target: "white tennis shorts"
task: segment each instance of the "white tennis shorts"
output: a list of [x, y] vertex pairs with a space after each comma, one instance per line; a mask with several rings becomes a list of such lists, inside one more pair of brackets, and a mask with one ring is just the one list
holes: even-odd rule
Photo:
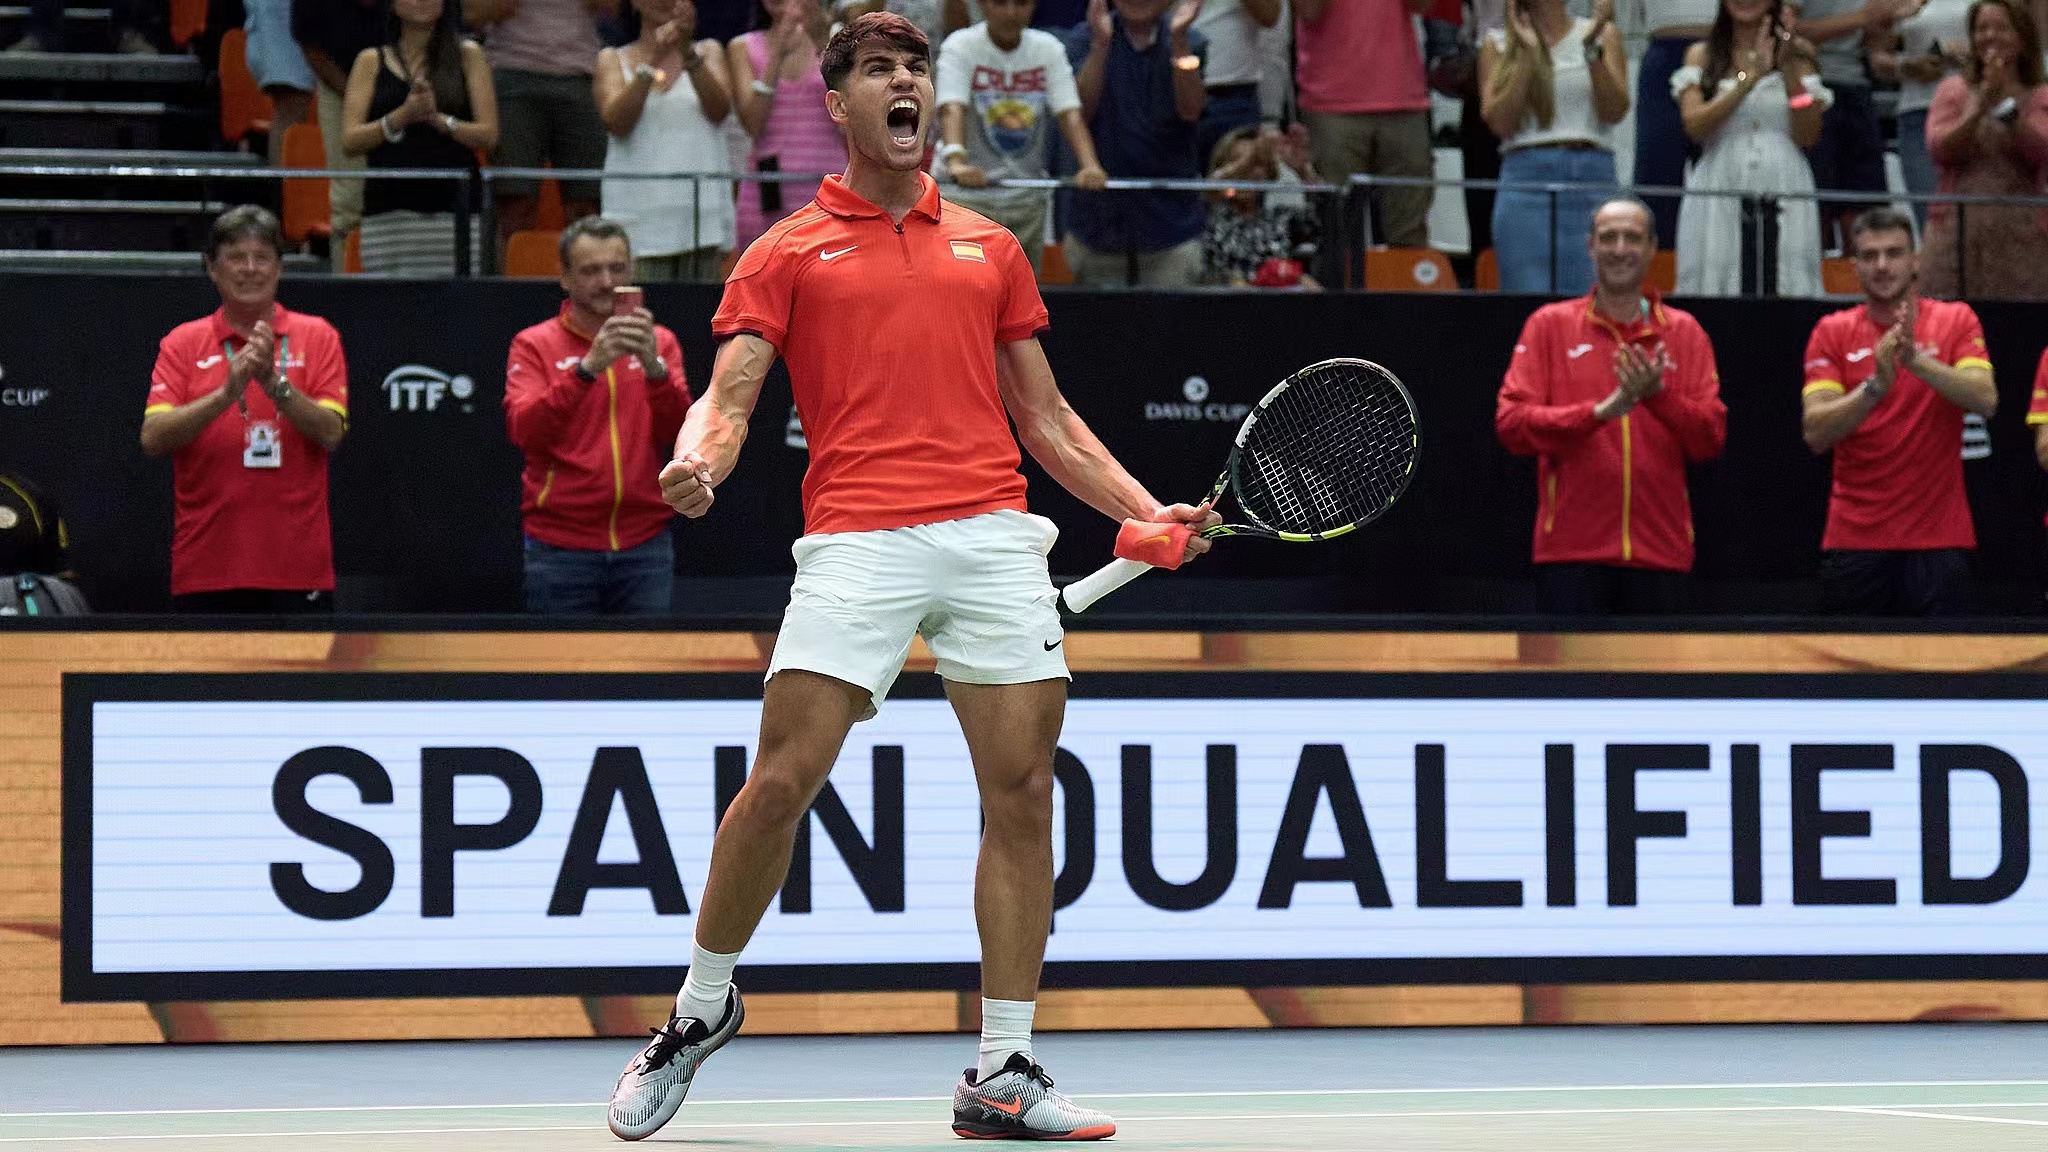
[[862, 719], [870, 719], [900, 672], [916, 635], [923, 635], [944, 679], [971, 684], [1009, 684], [1070, 677], [1065, 658], [1064, 635], [1046, 562], [1058, 528], [1046, 518], [1010, 509], [962, 519], [888, 530], [807, 535], [792, 545], [798, 571], [766, 678], [786, 668], [818, 672], [869, 690], [872, 700]]

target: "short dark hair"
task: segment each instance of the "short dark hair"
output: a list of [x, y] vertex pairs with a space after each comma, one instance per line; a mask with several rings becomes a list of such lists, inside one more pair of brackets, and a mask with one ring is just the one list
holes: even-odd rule
[[210, 229], [205, 256], [209, 261], [218, 257], [222, 249], [251, 236], [262, 238], [281, 259], [283, 254], [284, 240], [281, 225], [277, 216], [264, 207], [245, 203], [228, 209], [215, 219]]
[[558, 246], [558, 259], [564, 270], [568, 269], [570, 262], [570, 254], [576, 240], [587, 237], [598, 240], [620, 239], [626, 242], [630, 260], [631, 240], [624, 226], [618, 221], [599, 215], [580, 217], [569, 223], [560, 234]]
[[915, 23], [896, 13], [880, 11], [865, 14], [842, 26], [830, 39], [821, 57], [821, 72], [828, 89], [839, 91], [852, 70], [860, 49], [867, 44], [878, 41], [893, 50], [912, 53], [930, 62], [930, 46], [926, 35]]
[[1909, 247], [1916, 247], [1916, 233], [1914, 220], [1910, 215], [1890, 206], [1880, 206], [1868, 209], [1858, 215], [1851, 224], [1851, 248], [1853, 252], [1857, 240], [1867, 233], [1902, 231], [1908, 236]]

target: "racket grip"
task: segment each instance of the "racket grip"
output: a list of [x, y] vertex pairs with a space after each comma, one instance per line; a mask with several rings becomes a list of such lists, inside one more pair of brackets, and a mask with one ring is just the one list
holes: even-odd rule
[[1081, 613], [1103, 597], [1155, 567], [1139, 561], [1117, 558], [1093, 573], [1069, 584], [1062, 591], [1061, 596], [1069, 611]]

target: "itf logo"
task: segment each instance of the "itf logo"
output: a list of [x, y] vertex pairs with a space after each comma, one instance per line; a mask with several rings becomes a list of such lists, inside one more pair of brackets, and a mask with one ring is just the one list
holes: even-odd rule
[[437, 411], [445, 399], [454, 399], [462, 412], [473, 412], [474, 381], [468, 375], [449, 375], [424, 365], [406, 364], [393, 369], [381, 383], [388, 396], [390, 411]]

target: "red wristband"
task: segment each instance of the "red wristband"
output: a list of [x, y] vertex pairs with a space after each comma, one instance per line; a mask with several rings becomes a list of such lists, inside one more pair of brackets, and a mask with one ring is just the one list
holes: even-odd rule
[[1186, 545], [1193, 532], [1187, 525], [1176, 523], [1158, 523], [1127, 519], [1120, 528], [1114, 551], [1117, 557], [1171, 570], [1180, 566], [1184, 558]]

